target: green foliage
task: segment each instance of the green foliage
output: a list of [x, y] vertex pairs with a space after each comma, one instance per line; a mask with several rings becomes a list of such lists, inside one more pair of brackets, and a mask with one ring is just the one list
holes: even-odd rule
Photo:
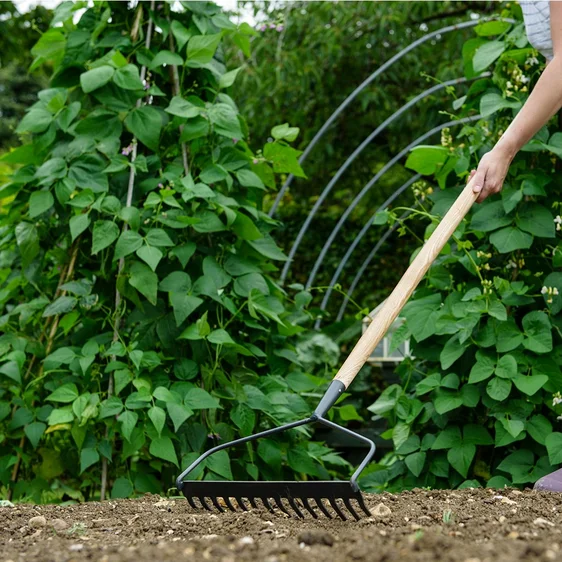
[[[434, 263], [429, 273], [403, 311], [407, 333], [400, 337], [410, 337], [415, 358], [402, 363], [398, 370], [400, 382], [387, 388], [369, 410], [389, 422], [385, 437], [393, 440], [394, 448], [362, 481], [369, 490], [395, 490], [420, 486], [443, 488], [477, 486], [530, 485], [562, 463], [562, 433], [555, 430], [559, 422], [562, 381], [562, 337], [560, 253], [560, 181], [557, 122], [553, 119], [522, 150], [512, 164], [501, 194], [475, 206]], [[527, 45], [522, 22], [506, 27], [477, 28], [479, 48], [464, 48], [465, 68], [481, 71], [492, 65], [493, 76], [475, 82], [457, 110], [460, 118], [485, 108], [483, 120], [463, 127], [454, 141], [444, 136], [442, 147], [420, 147], [409, 157], [408, 166], [421, 173], [432, 175], [445, 190], [417, 192], [419, 207], [412, 212], [414, 221], [431, 219], [424, 236], [428, 237], [461, 190], [452, 186], [464, 179], [483, 154], [490, 150], [527, 97], [542, 68], [535, 51]], [[398, 212], [388, 212], [389, 222], [397, 221]]]
[[[246, 52], [253, 29], [232, 24], [214, 4], [184, 2], [182, 12], [171, 12], [169, 3], [152, 15], [142, 2], [131, 12], [126, 4], [99, 2], [86, 10], [75, 25], [71, 19], [79, 4], [64, 2], [55, 10], [53, 25], [34, 46], [35, 66], [48, 62], [54, 68], [49, 88], [42, 91], [17, 128], [25, 144], [3, 157], [22, 166], [0, 192], [14, 199], [0, 217], [0, 453], [0, 490], [38, 502], [99, 497], [100, 481], [113, 498], [168, 489], [179, 470], [216, 442], [223, 442], [308, 415], [312, 406], [298, 393], [320, 388], [326, 380], [306, 374], [300, 364], [322, 365], [327, 359], [307, 343], [310, 295], [299, 285], [283, 290], [274, 282], [285, 256], [271, 236], [278, 223], [262, 211], [264, 195], [277, 184], [276, 173], [299, 172], [297, 151], [290, 146], [299, 130], [284, 124], [273, 129], [274, 140], [259, 154], [250, 148], [248, 126], [226, 89], [234, 82], [236, 68], [227, 73], [222, 40], [227, 35]], [[306, 432], [294, 432], [237, 450], [224, 451], [206, 460], [194, 478], [274, 478], [313, 475], [329, 478], [331, 472], [347, 471], [350, 467], [328, 448], [312, 441]], [[144, 46], [149, 14], [155, 23], [150, 49]], [[179, 90], [175, 87], [170, 65], [178, 65]], [[143, 84], [143, 65], [150, 69]]]

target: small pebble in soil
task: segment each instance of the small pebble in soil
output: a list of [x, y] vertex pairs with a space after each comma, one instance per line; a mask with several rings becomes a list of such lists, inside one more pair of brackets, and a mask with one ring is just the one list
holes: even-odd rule
[[31, 528], [35, 528], [35, 529], [46, 526], [46, 518], [43, 516], [35, 516], [31, 518], [30, 518], [28, 522], [28, 524]]
[[308, 531], [301, 532], [298, 536], [297, 540], [299, 544], [312, 545], [321, 545], [332, 546], [334, 543], [334, 539], [332, 535], [325, 531], [317, 530], [310, 530]]
[[554, 523], [551, 522], [543, 518], [538, 518], [533, 521], [533, 523], [534, 525], [543, 527], [550, 526], [554, 526]]
[[83, 544], [73, 544], [69, 546], [69, 550], [75, 552], [77, 552], [83, 550]]
[[389, 517], [392, 513], [391, 509], [384, 504], [380, 503], [373, 509], [372, 513], [375, 518], [383, 519]]
[[3, 507], [8, 507], [12, 508], [15, 507], [13, 503], [8, 500], [0, 500], [0, 508]]
[[498, 520], [500, 524], [504, 523], [505, 522], [507, 518], [506, 517], [502, 515], [503, 516], [500, 516]]
[[240, 547], [241, 546], [253, 545], [255, 541], [254, 540], [251, 536], [246, 536], [241, 538], [237, 541], [237, 543]]
[[62, 531], [66, 530], [69, 526], [67, 522], [62, 519], [55, 519], [50, 522], [51, 527], [56, 531]]

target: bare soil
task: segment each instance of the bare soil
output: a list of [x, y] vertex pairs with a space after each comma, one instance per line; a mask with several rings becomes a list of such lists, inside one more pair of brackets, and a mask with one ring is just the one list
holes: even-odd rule
[[214, 562], [258, 561], [271, 562], [362, 562], [409, 562], [418, 561], [469, 562], [562, 561], [562, 495], [552, 493], [511, 490], [483, 490], [437, 491], [416, 490], [399, 494], [367, 495], [366, 500], [373, 515], [358, 522], [324, 518], [315, 520], [307, 513], [305, 519], [290, 518], [280, 512], [274, 514], [256, 508], [248, 512], [219, 514], [193, 510], [184, 499], [166, 499], [150, 495], [137, 500], [122, 500], [64, 506], [59, 505], [0, 507], [0, 560], [13, 562], [54, 561], [125, 562], [203, 560]]

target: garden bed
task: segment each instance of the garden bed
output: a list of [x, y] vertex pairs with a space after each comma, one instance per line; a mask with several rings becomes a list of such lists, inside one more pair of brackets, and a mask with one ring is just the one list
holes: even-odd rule
[[562, 504], [560, 495], [512, 490], [483, 490], [437, 491], [417, 490], [396, 495], [388, 494], [366, 496], [373, 515], [357, 523], [307, 517], [305, 521], [259, 510], [249, 512], [217, 514], [192, 510], [184, 499], [168, 500], [149, 495], [137, 500], [121, 500], [65, 506], [53, 505], [43, 506], [21, 505], [0, 508], [0, 556], [3, 561], [92, 561], [96, 562], [182, 560], [294, 562], [347, 561], [424, 561], [497, 562], [562, 560]]

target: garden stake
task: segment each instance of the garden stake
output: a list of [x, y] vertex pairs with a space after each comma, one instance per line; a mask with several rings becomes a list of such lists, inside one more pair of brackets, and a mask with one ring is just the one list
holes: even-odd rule
[[[472, 206], [479, 195], [473, 192], [472, 180], [464, 189], [418, 254], [339, 370], [316, 409], [310, 417], [217, 446], [204, 453], [179, 475], [175, 485], [186, 497], [192, 508], [202, 507], [208, 510], [216, 509], [222, 513], [225, 507], [233, 511], [239, 509], [247, 511], [249, 506], [258, 507], [256, 500], [260, 499], [269, 511], [274, 512], [276, 508], [289, 516], [293, 513], [302, 518], [307, 511], [316, 519], [320, 513], [331, 519], [333, 514], [323, 500], [327, 500], [334, 513], [346, 521], [345, 508], [358, 521], [360, 516], [351, 501], [354, 500], [365, 514], [370, 515], [357, 483], [357, 478], [375, 454], [374, 441], [325, 419], [325, 415], [352, 382], [375, 348], [382, 339], [431, 265]], [[369, 451], [349, 481], [238, 481], [184, 480], [203, 460], [218, 451], [304, 425], [318, 423], [347, 434], [369, 445]]]

